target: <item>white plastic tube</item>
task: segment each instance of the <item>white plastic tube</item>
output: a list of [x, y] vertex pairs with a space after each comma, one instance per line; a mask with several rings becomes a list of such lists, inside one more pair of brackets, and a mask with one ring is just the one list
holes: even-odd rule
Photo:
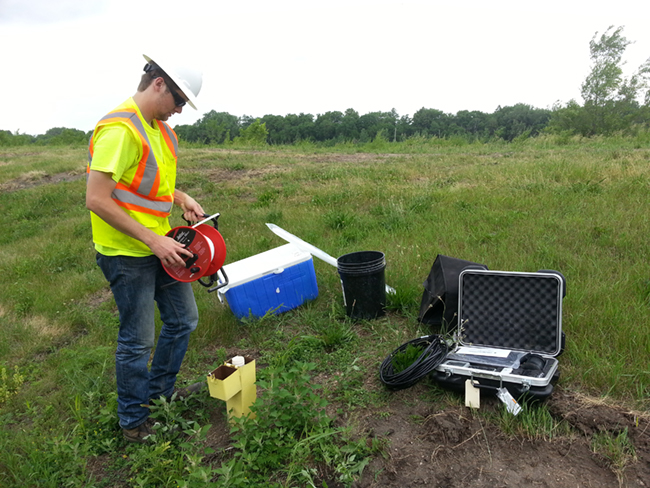
[[[286, 241], [294, 245], [302, 251], [307, 252], [333, 266], [338, 268], [337, 259], [303, 240], [272, 223], [266, 223], [267, 227], [274, 233]], [[395, 294], [395, 289], [386, 284], [386, 292], [390, 294]]]

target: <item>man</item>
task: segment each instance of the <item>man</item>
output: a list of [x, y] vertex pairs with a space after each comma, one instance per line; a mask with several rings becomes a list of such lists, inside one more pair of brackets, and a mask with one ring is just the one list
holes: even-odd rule
[[[171, 229], [168, 220], [173, 203], [179, 206], [188, 221], [199, 221], [204, 215], [203, 209], [193, 198], [175, 188], [176, 176], [177, 140], [175, 133], [166, 122], [173, 114], [181, 112], [187, 102], [195, 109], [194, 101], [201, 88], [202, 74], [198, 71], [162, 58], [153, 59], [145, 55], [147, 63], [136, 93], [98, 122], [90, 142], [87, 181], [86, 207], [91, 211], [93, 238], [97, 252], [97, 262], [109, 282], [119, 311], [120, 321], [116, 354], [116, 373], [118, 396], [118, 417], [125, 438], [131, 442], [142, 442], [152, 433], [147, 405], [151, 399], [172, 396], [177, 375], [186, 351], [190, 334], [198, 324], [198, 311], [190, 283], [175, 282], [164, 270], [163, 266], [183, 266], [184, 258], [193, 256], [182, 244], [164, 235]], [[154, 301], [158, 307], [163, 324], [149, 371], [148, 364], [155, 339]]]

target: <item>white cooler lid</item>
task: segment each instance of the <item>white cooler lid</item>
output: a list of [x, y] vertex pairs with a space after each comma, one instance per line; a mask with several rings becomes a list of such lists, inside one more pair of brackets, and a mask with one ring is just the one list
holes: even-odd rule
[[281, 273], [284, 269], [309, 260], [312, 257], [310, 253], [302, 251], [293, 244], [287, 244], [276, 248], [272, 249], [226, 265], [223, 268], [228, 277], [229, 284], [219, 290], [219, 294], [225, 294], [229, 289], [272, 273]]

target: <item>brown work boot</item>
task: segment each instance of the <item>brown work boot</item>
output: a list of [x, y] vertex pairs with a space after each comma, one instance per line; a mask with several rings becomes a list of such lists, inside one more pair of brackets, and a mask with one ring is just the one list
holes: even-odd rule
[[155, 433], [152, 428], [154, 421], [148, 418], [145, 422], [138, 426], [132, 429], [122, 429], [124, 438], [129, 442], [136, 443], [146, 443], [149, 436]]

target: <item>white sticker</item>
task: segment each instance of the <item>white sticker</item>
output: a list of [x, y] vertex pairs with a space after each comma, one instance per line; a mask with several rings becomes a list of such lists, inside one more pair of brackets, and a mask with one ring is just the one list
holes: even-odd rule
[[492, 357], [506, 358], [510, 354], [511, 350], [496, 349], [492, 348], [488, 348], [470, 347], [464, 346], [459, 348], [454, 352], [457, 354], [461, 354]]
[[498, 388], [497, 392], [497, 396], [506, 406], [507, 411], [511, 413], [516, 416], [522, 409], [518, 403], [506, 388]]

